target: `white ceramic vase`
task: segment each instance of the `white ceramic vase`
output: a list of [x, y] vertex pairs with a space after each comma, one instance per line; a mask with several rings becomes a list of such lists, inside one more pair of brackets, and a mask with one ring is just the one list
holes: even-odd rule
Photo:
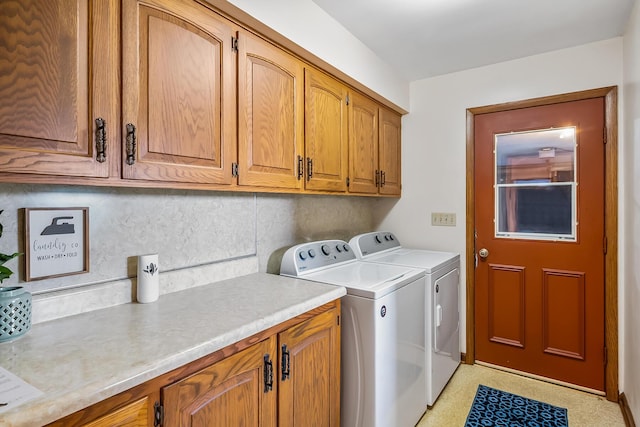
[[159, 277], [158, 254], [149, 254], [138, 256], [137, 277], [137, 301], [140, 303], [148, 303], [156, 301], [159, 296]]

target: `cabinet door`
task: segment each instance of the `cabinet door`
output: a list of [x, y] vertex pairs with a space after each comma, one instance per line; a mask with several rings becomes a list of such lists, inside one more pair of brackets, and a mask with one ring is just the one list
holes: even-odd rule
[[110, 427], [123, 426], [130, 427], [146, 427], [149, 423], [149, 414], [151, 405], [148, 398], [144, 398], [131, 403], [121, 408], [103, 416], [89, 423], [83, 424], [83, 427]]
[[224, 359], [184, 379], [162, 389], [165, 417], [164, 426], [187, 427], [276, 426], [277, 380], [273, 377], [273, 389], [265, 391], [265, 367], [264, 356], [274, 357], [277, 353], [275, 336], [268, 339]]
[[[134, 1], [123, 2], [123, 122], [123, 178], [175, 182], [228, 184], [232, 182], [231, 166], [235, 162], [236, 144], [235, 134], [236, 60], [232, 47], [232, 36], [236, 35], [230, 23], [192, 0], [149, 0], [144, 2]], [[136, 145], [135, 155], [131, 149], [134, 141]]]
[[356, 92], [352, 92], [350, 97], [349, 110], [349, 192], [377, 194], [380, 172], [378, 165], [378, 104], [372, 100]]
[[[110, 171], [110, 162], [97, 151], [95, 138], [96, 128], [95, 119], [101, 117], [106, 123], [106, 143], [111, 149], [116, 145], [119, 133], [118, 29], [119, 3], [93, 0], [1, 0], [0, 5], [0, 172], [97, 177], [107, 177]], [[112, 157], [113, 151], [107, 149], [106, 155]]]
[[338, 191], [346, 191], [346, 179], [348, 171], [347, 110], [347, 88], [341, 83], [328, 75], [312, 69], [306, 68], [305, 73], [305, 152], [306, 156], [305, 167], [305, 188], [311, 190]]
[[291, 426], [320, 427], [333, 426], [338, 427], [340, 423], [340, 328], [338, 324], [339, 304], [337, 308], [331, 309], [289, 329], [279, 334], [280, 355], [281, 365], [280, 378], [279, 427]]
[[155, 412], [154, 402], [159, 400], [159, 393], [157, 389], [142, 397], [138, 394], [132, 396], [128, 391], [104, 401], [99, 402], [47, 425], [47, 427], [143, 427], [153, 425]]
[[396, 113], [381, 107], [380, 112], [379, 137], [380, 166], [381, 172], [379, 193], [387, 195], [401, 195], [401, 116]]
[[238, 140], [239, 163], [238, 180], [240, 185], [248, 185], [281, 188], [301, 188], [302, 166], [304, 127], [304, 67], [300, 61], [278, 48], [258, 37], [244, 31], [239, 34], [238, 83], [238, 111], [239, 115]]

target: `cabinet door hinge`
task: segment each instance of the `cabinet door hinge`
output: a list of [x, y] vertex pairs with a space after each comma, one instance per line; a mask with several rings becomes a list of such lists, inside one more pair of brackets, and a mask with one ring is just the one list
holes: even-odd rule
[[350, 103], [350, 98], [348, 94], [346, 97], [346, 105], [349, 105]]
[[337, 322], [338, 327], [340, 324], [340, 315], [338, 315], [336, 316]]
[[350, 179], [348, 176], [346, 179], [346, 186], [349, 187], [350, 185]]
[[154, 405], [154, 427], [158, 427], [162, 425], [163, 425], [164, 419], [164, 407], [159, 402], [155, 402]]
[[232, 177], [238, 177], [239, 172], [238, 171], [238, 163], [232, 163], [231, 174], [232, 172]]
[[603, 129], [603, 144], [607, 145], [607, 129], [605, 126]]
[[238, 53], [238, 38], [232, 36], [231, 41], [231, 46], [232, 52]]
[[608, 250], [608, 241], [607, 236], [604, 236], [603, 241], [603, 251], [604, 255], [606, 255]]

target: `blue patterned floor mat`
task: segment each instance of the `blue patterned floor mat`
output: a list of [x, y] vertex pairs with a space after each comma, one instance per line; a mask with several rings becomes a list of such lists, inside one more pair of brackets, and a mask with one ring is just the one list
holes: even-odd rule
[[568, 427], [567, 409], [562, 408], [488, 387], [480, 384], [466, 422], [465, 427]]

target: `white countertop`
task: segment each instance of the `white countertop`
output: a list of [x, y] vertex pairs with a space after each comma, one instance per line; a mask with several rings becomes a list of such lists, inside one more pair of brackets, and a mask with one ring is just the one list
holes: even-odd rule
[[345, 288], [316, 283], [264, 273], [257, 273], [186, 290], [163, 295], [156, 302], [148, 304], [132, 303], [33, 325], [26, 335], [12, 342], [0, 343], [0, 366], [16, 375], [43, 392], [43, 396], [0, 414], [0, 426], [35, 426], [49, 423], [119, 393], [301, 314], [346, 295]]

